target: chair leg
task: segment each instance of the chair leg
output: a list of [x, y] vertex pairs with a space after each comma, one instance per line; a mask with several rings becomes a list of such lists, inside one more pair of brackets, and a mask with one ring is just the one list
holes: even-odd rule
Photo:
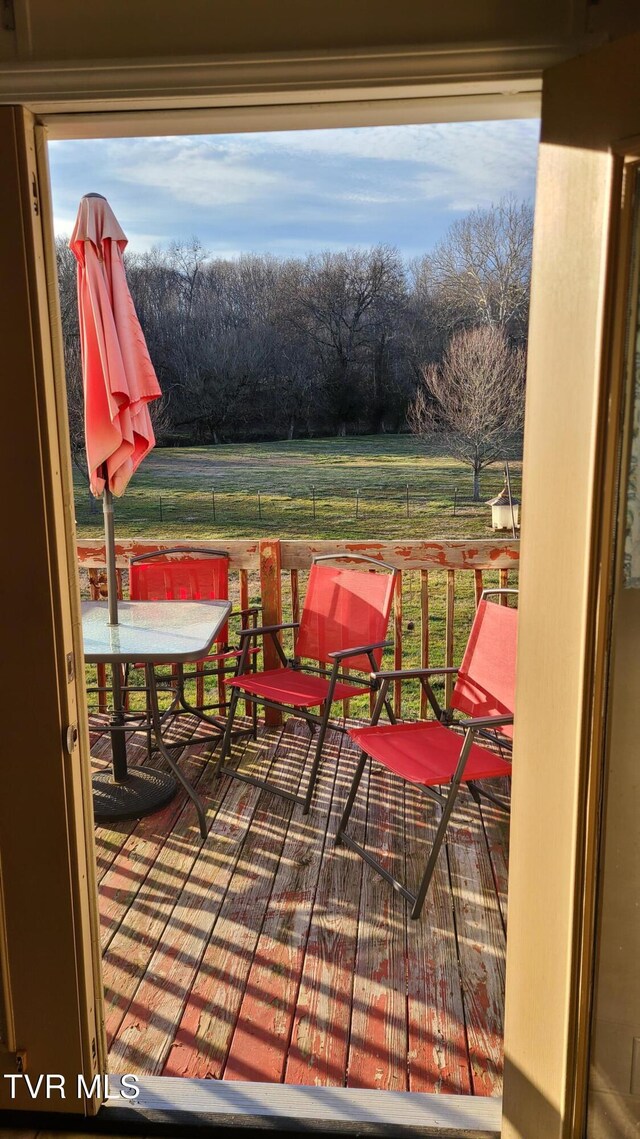
[[418, 890], [411, 913], [411, 918], [416, 919], [420, 916], [440, 851], [446, 832], [449, 820], [457, 797], [458, 787], [450, 791], [445, 804], [442, 815], [431, 850], [425, 871]]
[[420, 915], [435, 868], [436, 863], [446, 832], [449, 820], [457, 798], [467, 760], [474, 737], [474, 731], [467, 731], [465, 737], [456, 769], [445, 804], [424, 874], [417, 893], [411, 914], [412, 919], [417, 919]]
[[346, 804], [335, 835], [335, 844], [340, 845], [342, 841], [342, 835], [347, 826], [368, 757], [364, 751], [361, 751], [359, 760], [349, 793]]
[[229, 705], [227, 719], [220, 749], [220, 753], [215, 763], [213, 774], [214, 779], [218, 774], [225, 761], [229, 751], [233, 725], [237, 704], [240, 697], [240, 691], [238, 687], [233, 687]]
[[482, 806], [481, 805], [481, 796], [479, 791], [476, 785], [473, 781], [467, 781], [467, 787], [471, 796], [478, 807]]
[[309, 814], [310, 806], [317, 777], [323, 746], [328, 724], [331, 705], [327, 701], [322, 720], [319, 726], [318, 737], [316, 743], [315, 752], [303, 805], [303, 815]]

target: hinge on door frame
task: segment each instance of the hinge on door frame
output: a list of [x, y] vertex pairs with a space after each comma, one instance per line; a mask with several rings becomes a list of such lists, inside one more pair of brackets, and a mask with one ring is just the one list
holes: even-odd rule
[[32, 172], [32, 189], [33, 205], [34, 213], [37, 217], [40, 213], [39, 202], [39, 198], [37, 178], [35, 172]]
[[14, 4], [13, 0], [1, 0], [1, 21], [2, 29], [6, 31], [15, 31], [16, 27], [15, 19]]

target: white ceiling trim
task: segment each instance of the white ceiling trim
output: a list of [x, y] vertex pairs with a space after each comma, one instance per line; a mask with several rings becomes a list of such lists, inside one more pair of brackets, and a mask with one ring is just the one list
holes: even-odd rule
[[441, 47], [419, 50], [402, 48], [338, 53], [276, 54], [269, 56], [147, 60], [78, 61], [0, 64], [0, 103], [22, 103], [37, 115], [173, 109], [199, 109], [224, 106], [278, 105], [349, 101], [529, 94], [539, 90], [541, 71], [569, 53], [553, 43], [514, 46], [497, 44], [489, 47]]

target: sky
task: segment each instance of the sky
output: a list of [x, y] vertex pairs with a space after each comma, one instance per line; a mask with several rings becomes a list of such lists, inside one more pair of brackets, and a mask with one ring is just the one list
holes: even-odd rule
[[237, 257], [247, 252], [270, 253], [283, 258], [327, 249], [364, 248], [383, 242], [395, 246], [407, 259], [428, 251], [442, 238], [453, 221], [476, 208], [486, 208], [506, 195], [533, 201], [539, 126], [537, 119], [486, 122], [126, 139], [55, 141], [49, 144], [56, 235], [70, 235], [81, 196], [93, 190], [107, 197], [135, 253], [198, 237], [212, 256]]

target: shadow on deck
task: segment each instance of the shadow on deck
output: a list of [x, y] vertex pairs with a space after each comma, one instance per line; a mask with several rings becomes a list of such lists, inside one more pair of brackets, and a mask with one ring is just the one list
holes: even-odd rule
[[[466, 791], [461, 795], [420, 921], [410, 921], [406, 902], [354, 854], [332, 840], [358, 756], [355, 746], [335, 732], [329, 739], [311, 814], [269, 793], [225, 776], [212, 785], [209, 744], [184, 749], [179, 764], [205, 801], [209, 826], [208, 840], [201, 841], [192, 807], [181, 792], [162, 812], [138, 821], [96, 828], [103, 964], [110, 1072], [483, 1095], [501, 1093], [508, 826], [505, 815], [489, 804], [479, 812]], [[382, 854], [390, 868], [414, 886], [424, 865], [425, 837], [433, 831], [438, 805], [376, 769], [367, 786], [365, 778], [351, 822], [355, 835]], [[291, 721], [282, 729], [262, 730], [258, 742], [242, 736], [235, 744], [234, 759], [263, 778], [269, 771], [291, 789], [297, 786], [308, 754], [308, 731], [302, 723]], [[91, 719], [93, 763], [100, 768], [110, 753], [103, 719]], [[132, 736], [128, 745], [132, 761], [144, 763], [144, 737]]]

